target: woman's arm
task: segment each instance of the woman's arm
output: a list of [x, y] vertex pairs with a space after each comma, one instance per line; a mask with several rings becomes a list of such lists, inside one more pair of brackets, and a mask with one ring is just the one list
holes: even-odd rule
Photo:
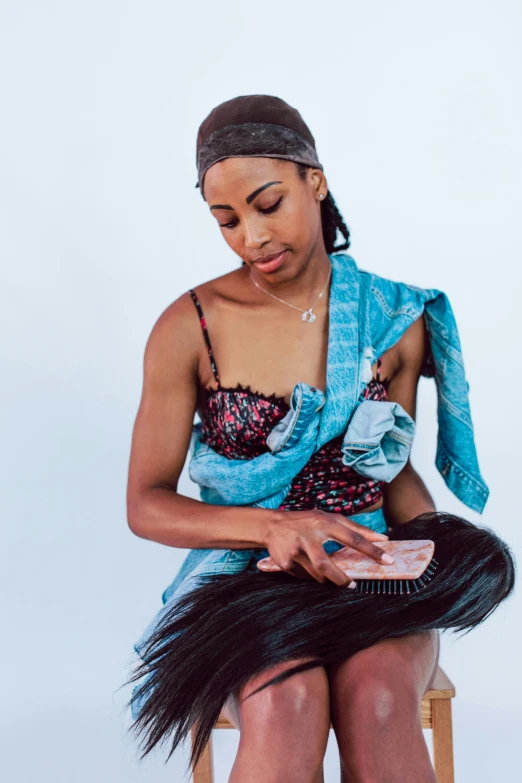
[[154, 326], [145, 350], [143, 390], [132, 438], [127, 491], [127, 518], [130, 529], [139, 537], [173, 547], [196, 549], [239, 549], [266, 548], [277, 553], [276, 564], [299, 577], [311, 575], [320, 581], [329, 580], [342, 586], [352, 580], [325, 555], [321, 542], [330, 539], [338, 540], [374, 558], [380, 563], [385, 553], [373, 543], [383, 536], [339, 515], [316, 510], [295, 511], [208, 504], [178, 493], [178, 481], [185, 462], [190, 444], [194, 415], [197, 407], [199, 347], [202, 341], [201, 330], [190, 296], [187, 292], [166, 309]]
[[197, 403], [197, 369], [201, 330], [190, 295], [186, 293], [168, 307], [156, 322], [147, 342], [144, 359], [143, 391], [133, 431], [127, 487], [127, 521], [134, 535], [169, 546], [184, 548], [221, 548], [248, 549], [264, 546], [267, 527], [274, 514], [273, 510], [211, 505], [178, 493], [178, 481], [188, 453]]
[[[428, 339], [424, 319], [421, 315], [404, 333], [394, 348], [396, 370], [393, 375], [388, 388], [388, 400], [398, 402], [415, 420], [416, 412], [417, 387], [426, 352]], [[394, 480], [384, 485], [384, 511], [388, 524], [392, 527], [409, 521], [419, 514], [435, 510], [435, 504], [423, 481], [409, 461]]]

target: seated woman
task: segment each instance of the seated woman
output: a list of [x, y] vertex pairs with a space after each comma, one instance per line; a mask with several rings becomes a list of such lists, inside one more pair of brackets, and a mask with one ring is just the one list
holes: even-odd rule
[[[409, 458], [415, 425], [417, 384], [422, 374], [435, 376], [440, 395], [437, 466], [453, 492], [473, 509], [481, 511], [488, 494], [477, 461], [458, 335], [449, 303], [443, 293], [395, 283], [359, 270], [348, 254], [349, 233], [329, 190], [311, 133], [296, 110], [274, 96], [242, 96], [215, 107], [198, 132], [198, 186], [228, 245], [244, 261], [239, 268], [188, 290], [167, 308], [153, 327], [145, 353], [143, 394], [133, 434], [128, 490], [128, 522], [135, 535], [170, 546], [192, 549], [175, 579], [163, 595], [164, 605], [134, 647], [143, 659], [130, 681], [137, 682], [130, 705], [145, 753], [172, 734], [171, 752], [196, 727], [195, 763], [222, 708], [240, 731], [240, 743], [230, 780], [234, 783], [262, 780], [319, 783], [331, 720], [338, 740], [343, 780], [381, 780], [436, 783], [421, 725], [419, 704], [437, 669], [441, 630], [468, 630], [484, 620], [513, 589], [514, 571], [510, 550], [492, 531], [439, 511]], [[329, 555], [348, 546], [381, 565], [388, 562], [379, 543], [394, 540], [430, 539], [436, 543], [432, 574], [423, 589], [389, 594], [350, 589], [357, 583]], [[202, 503], [178, 493], [178, 480], [194, 437], [189, 474], [200, 486]], [[346, 241], [335, 246], [338, 230]]]

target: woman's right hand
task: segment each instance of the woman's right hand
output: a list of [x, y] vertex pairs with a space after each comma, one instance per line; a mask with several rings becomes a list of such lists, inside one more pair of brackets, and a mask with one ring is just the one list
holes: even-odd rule
[[341, 514], [312, 509], [305, 511], [276, 512], [272, 520], [268, 523], [265, 540], [265, 546], [269, 551], [271, 560], [265, 559], [257, 563], [259, 570], [269, 571], [284, 570], [297, 578], [306, 579], [313, 578], [322, 583], [330, 581], [340, 586], [355, 587], [355, 582], [333, 562], [322, 546], [325, 541], [332, 539], [372, 557], [380, 564], [394, 562], [392, 558], [372, 542], [388, 540], [388, 536], [376, 532]]

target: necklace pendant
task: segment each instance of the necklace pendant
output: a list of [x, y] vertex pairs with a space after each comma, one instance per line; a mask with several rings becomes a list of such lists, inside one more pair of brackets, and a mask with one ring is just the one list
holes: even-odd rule
[[316, 319], [316, 315], [312, 312], [312, 308], [310, 308], [310, 309], [302, 313], [302, 320], [305, 322], [309, 323], [313, 323]]

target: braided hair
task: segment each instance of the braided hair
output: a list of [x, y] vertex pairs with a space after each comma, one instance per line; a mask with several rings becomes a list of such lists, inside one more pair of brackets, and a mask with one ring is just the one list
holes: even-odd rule
[[[326, 199], [321, 202], [321, 216], [323, 235], [326, 251], [329, 254], [346, 249], [350, 246], [350, 233], [338, 208], [334, 199], [329, 189]], [[309, 167], [303, 164], [295, 163], [299, 176], [302, 181], [306, 181], [306, 174]], [[334, 246], [338, 229], [345, 239], [344, 244]]]

